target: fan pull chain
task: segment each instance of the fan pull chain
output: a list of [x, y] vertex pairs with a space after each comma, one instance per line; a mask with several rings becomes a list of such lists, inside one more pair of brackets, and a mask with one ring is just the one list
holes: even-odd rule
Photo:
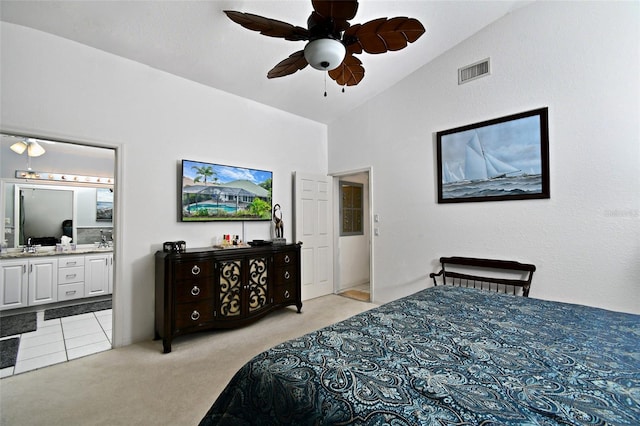
[[327, 97], [326, 84], [326, 77], [327, 73], [325, 73], [324, 76], [324, 97]]

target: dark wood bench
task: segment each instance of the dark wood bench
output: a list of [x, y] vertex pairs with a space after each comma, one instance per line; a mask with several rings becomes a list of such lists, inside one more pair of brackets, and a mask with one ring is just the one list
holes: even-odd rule
[[[475, 258], [462, 257], [440, 257], [441, 269], [438, 273], [429, 273], [435, 285], [451, 285], [477, 288], [499, 292], [518, 294], [520, 288], [524, 297], [528, 297], [530, 289], [533, 273], [536, 269], [536, 265], [522, 263], [515, 261]], [[505, 278], [506, 272], [510, 275], [518, 275], [522, 278]]]

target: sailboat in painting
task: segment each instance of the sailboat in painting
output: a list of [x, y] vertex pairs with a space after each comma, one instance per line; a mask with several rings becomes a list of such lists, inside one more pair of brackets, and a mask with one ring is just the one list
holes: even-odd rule
[[464, 147], [464, 162], [443, 163], [443, 198], [459, 198], [513, 195], [519, 195], [540, 192], [542, 183], [540, 174], [528, 174], [508, 163], [497, 158], [488, 151], [482, 143], [475, 131]]
[[473, 181], [493, 179], [506, 177], [508, 175], [521, 172], [520, 170], [498, 159], [492, 155], [486, 152], [480, 141], [475, 131], [473, 137], [467, 142], [465, 156], [465, 169], [464, 176], [465, 180]]

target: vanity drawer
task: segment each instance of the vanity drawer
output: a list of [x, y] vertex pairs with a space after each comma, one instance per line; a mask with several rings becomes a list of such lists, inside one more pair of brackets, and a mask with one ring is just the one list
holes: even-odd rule
[[83, 281], [78, 283], [66, 284], [58, 285], [58, 301], [71, 300], [71, 299], [82, 298], [84, 297], [84, 285]]
[[58, 268], [79, 267], [83, 267], [84, 265], [84, 256], [61, 256], [58, 260]]
[[83, 283], [84, 279], [85, 270], [84, 266], [78, 266], [74, 267], [58, 268], [58, 284], [64, 284], [80, 282]]

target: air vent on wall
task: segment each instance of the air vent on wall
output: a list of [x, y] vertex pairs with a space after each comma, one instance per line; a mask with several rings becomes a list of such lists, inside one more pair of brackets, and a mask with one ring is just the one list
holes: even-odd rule
[[490, 59], [486, 57], [486, 59], [464, 67], [458, 69], [458, 83], [459, 85], [479, 78], [490, 74]]

